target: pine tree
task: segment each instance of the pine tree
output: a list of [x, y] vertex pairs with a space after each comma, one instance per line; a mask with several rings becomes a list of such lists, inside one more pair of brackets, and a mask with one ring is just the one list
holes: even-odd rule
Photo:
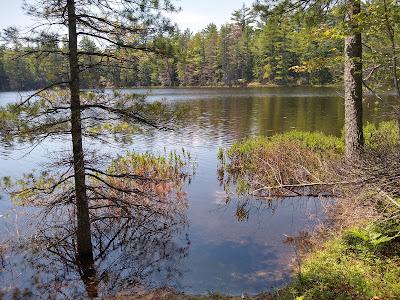
[[[174, 28], [161, 15], [161, 11], [173, 11], [175, 7], [168, 1], [142, 1], [139, 5], [135, 2], [122, 0], [115, 1], [101, 0], [62, 0], [41, 0], [28, 7], [28, 13], [48, 24], [45, 32], [49, 32], [54, 25], [55, 31], [49, 37], [40, 31], [32, 30], [28, 36], [18, 36], [14, 33], [9, 37], [16, 37], [21, 46], [16, 47], [15, 52], [22, 57], [48, 54], [57, 55], [67, 61], [68, 71], [61, 80], [41, 89], [25, 99], [1, 109], [0, 131], [3, 139], [10, 140], [18, 137], [37, 144], [51, 137], [70, 136], [72, 145], [72, 157], [68, 160], [71, 164], [65, 173], [53, 175], [59, 179], [45, 177], [42, 181], [27, 181], [24, 186], [31, 191], [41, 191], [37, 184], [44, 181], [52, 182], [51, 187], [44, 190], [50, 194], [67, 182], [73, 181], [73, 193], [53, 198], [53, 205], [74, 200], [76, 208], [76, 258], [83, 265], [93, 266], [93, 250], [91, 238], [89, 199], [102, 197], [88, 179], [97, 180], [111, 188], [122, 189], [113, 186], [112, 180], [116, 178], [136, 178], [134, 174], [109, 174], [90, 165], [90, 161], [84, 148], [84, 138], [105, 139], [112, 133], [116, 136], [129, 135], [140, 127], [165, 128], [167, 120], [171, 120], [173, 116], [168, 110], [159, 104], [146, 104], [139, 97], [117, 93], [112, 94], [105, 92], [82, 92], [82, 73], [92, 69], [124, 69], [131, 60], [120, 54], [125, 49], [146, 52], [162, 52], [164, 45], [158, 37]], [[60, 47], [31, 49], [21, 44], [41, 43], [51, 44], [65, 43], [66, 47]], [[16, 69], [25, 73], [16, 75], [16, 80], [25, 80], [24, 75], [29, 74], [27, 67], [20, 66]], [[62, 38], [58, 35], [60, 25], [67, 31], [67, 38]], [[106, 48], [98, 48], [87, 39], [94, 39], [101, 45], [108, 44]], [[78, 45], [79, 40], [83, 45], [81, 50]], [[26, 64], [22, 59], [15, 62]], [[136, 192], [127, 188], [125, 192]], [[54, 91], [57, 86], [63, 89]]]

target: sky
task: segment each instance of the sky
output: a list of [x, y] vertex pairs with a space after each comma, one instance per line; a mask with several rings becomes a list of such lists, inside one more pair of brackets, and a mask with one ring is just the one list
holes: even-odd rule
[[[253, 0], [175, 0], [174, 3], [182, 8], [181, 12], [177, 14], [173, 14], [171, 18], [173, 22], [178, 24], [181, 29], [189, 28], [191, 31], [195, 32], [205, 28], [211, 22], [219, 26], [230, 21], [231, 13], [236, 9], [240, 8], [243, 4], [250, 5], [255, 1]], [[1, 7], [0, 12], [0, 28], [4, 28], [13, 25], [22, 26], [27, 25], [31, 22], [29, 18], [25, 16], [22, 10], [22, 4], [23, 0], [0, 0]]]

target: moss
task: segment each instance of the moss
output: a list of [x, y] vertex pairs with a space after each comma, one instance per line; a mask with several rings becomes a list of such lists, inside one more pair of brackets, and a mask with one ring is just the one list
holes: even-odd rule
[[[383, 255], [377, 249], [361, 241], [355, 232], [362, 232], [368, 236], [375, 234], [371, 226], [367, 229], [363, 229], [357, 228], [345, 231], [339, 237], [329, 241], [319, 250], [314, 252], [305, 260], [301, 272], [289, 286], [279, 293], [278, 299], [369, 299], [376, 297], [376, 299], [400, 299], [400, 259], [399, 252], [393, 251], [389, 254]], [[390, 248], [395, 249], [397, 241], [392, 240], [386, 242], [392, 244]]]

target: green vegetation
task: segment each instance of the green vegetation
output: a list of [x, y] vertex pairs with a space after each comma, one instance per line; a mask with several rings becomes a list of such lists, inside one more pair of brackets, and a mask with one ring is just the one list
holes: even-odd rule
[[364, 131], [365, 141], [367, 148], [376, 149], [383, 144], [390, 147], [396, 146], [399, 142], [399, 127], [396, 122], [392, 121], [388, 121], [386, 122], [382, 122], [378, 124], [369, 123], [364, 127]]
[[228, 151], [227, 153], [229, 157], [239, 154], [244, 154], [260, 148], [269, 148], [275, 147], [281, 143], [292, 142], [298, 143], [311, 150], [319, 152], [330, 152], [340, 154], [344, 154], [344, 140], [340, 138], [332, 136], [328, 136], [318, 132], [291, 131], [283, 134], [278, 134], [271, 137], [252, 137], [240, 142], [235, 143]]
[[[345, 137], [328, 136], [318, 132], [310, 132], [292, 131], [282, 134], [275, 135], [271, 137], [251, 137], [234, 144], [227, 150], [220, 149], [218, 155], [221, 178], [227, 191], [234, 189], [237, 194], [251, 194], [257, 196], [280, 196], [299, 195], [298, 187], [312, 186], [314, 191], [306, 195], [314, 196], [326, 191], [318, 188], [328, 182], [334, 190], [337, 184], [346, 180], [335, 174], [342, 167], [345, 148]], [[369, 123], [364, 127], [366, 146], [365, 151], [376, 151], [382, 148], [388, 149], [397, 146], [400, 140], [398, 125], [393, 120], [376, 125]]]
[[[228, 150], [219, 149], [217, 156], [221, 165], [228, 169], [234, 170], [238, 170], [238, 166], [244, 166], [240, 170], [244, 172], [257, 170], [259, 160], [262, 156], [271, 157], [272, 154], [277, 155], [282, 155], [286, 152], [295, 159], [300, 152], [303, 156], [312, 155], [325, 158], [340, 160], [344, 154], [345, 146], [344, 134], [340, 137], [332, 136], [317, 132], [291, 131], [283, 134], [277, 134], [270, 137], [263, 136], [251, 137], [235, 143]], [[366, 147], [366, 151], [398, 146], [400, 141], [400, 134], [397, 122], [393, 121], [385, 121], [378, 124], [368, 123], [364, 127], [364, 131]], [[293, 150], [296, 147], [298, 152], [291, 152], [289, 149]]]
[[[317, 1], [313, 9], [302, 11], [285, 8], [289, 1], [280, 5], [244, 7], [233, 12], [231, 21], [219, 28], [214, 24], [210, 24], [199, 32], [193, 33], [188, 30], [176, 30], [171, 35], [158, 39], [156, 43], [158, 50], [166, 54], [161, 57], [155, 54], [120, 49], [118, 45], [113, 45], [101, 50], [91, 37], [84, 36], [79, 44], [79, 52], [84, 53], [101, 53], [105, 56], [120, 57], [125, 61], [121, 66], [100, 64], [100, 58], [84, 54], [81, 59], [83, 64], [99, 65], [82, 74], [81, 87], [95, 87], [100, 81], [104, 86], [123, 87], [148, 86], [195, 86], [294, 85], [316, 85], [339, 84], [343, 76], [342, 72], [344, 40], [343, 9], [341, 5], [325, 11], [323, 7], [324, 1]], [[47, 33], [37, 45], [27, 46], [17, 41], [18, 33], [10, 29], [3, 35], [10, 41], [0, 47], [0, 90], [36, 89], [66, 79], [59, 76], [67, 70], [68, 64], [64, 55], [68, 50], [65, 44], [55, 42], [55, 37]], [[398, 32], [400, 9], [396, 1], [387, 0], [384, 7], [381, 0], [369, 0], [363, 4], [363, 13], [360, 21], [366, 47], [364, 53], [364, 63], [369, 86], [382, 89], [393, 88], [394, 75], [392, 69], [393, 52], [398, 48], [399, 38]], [[46, 55], [21, 55], [22, 52], [35, 53], [45, 49]], [[387, 34], [387, 28], [391, 28], [392, 34]]]
[[375, 226], [370, 226], [365, 229], [358, 228], [344, 231], [340, 237], [332, 239], [325, 243], [322, 249], [317, 250], [307, 257], [302, 266], [301, 272], [297, 275], [294, 281], [278, 295], [278, 299], [400, 299], [400, 251], [399, 239], [388, 237], [378, 231], [382, 228]]

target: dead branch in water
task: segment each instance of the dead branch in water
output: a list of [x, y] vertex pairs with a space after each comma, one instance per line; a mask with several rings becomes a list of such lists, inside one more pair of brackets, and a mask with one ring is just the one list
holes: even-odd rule
[[[283, 189], [287, 189], [293, 193], [292, 189], [297, 188], [302, 188], [313, 187], [320, 186], [318, 187], [327, 186], [338, 186], [342, 185], [359, 184], [366, 181], [365, 179], [361, 180], [344, 181], [332, 182], [317, 182], [313, 183], [293, 184], [285, 184], [274, 186], [266, 186], [250, 192], [250, 195], [257, 196], [259, 196], [258, 192], [265, 191], [278, 190]], [[298, 197], [301, 194], [297, 193], [296, 193]]]

